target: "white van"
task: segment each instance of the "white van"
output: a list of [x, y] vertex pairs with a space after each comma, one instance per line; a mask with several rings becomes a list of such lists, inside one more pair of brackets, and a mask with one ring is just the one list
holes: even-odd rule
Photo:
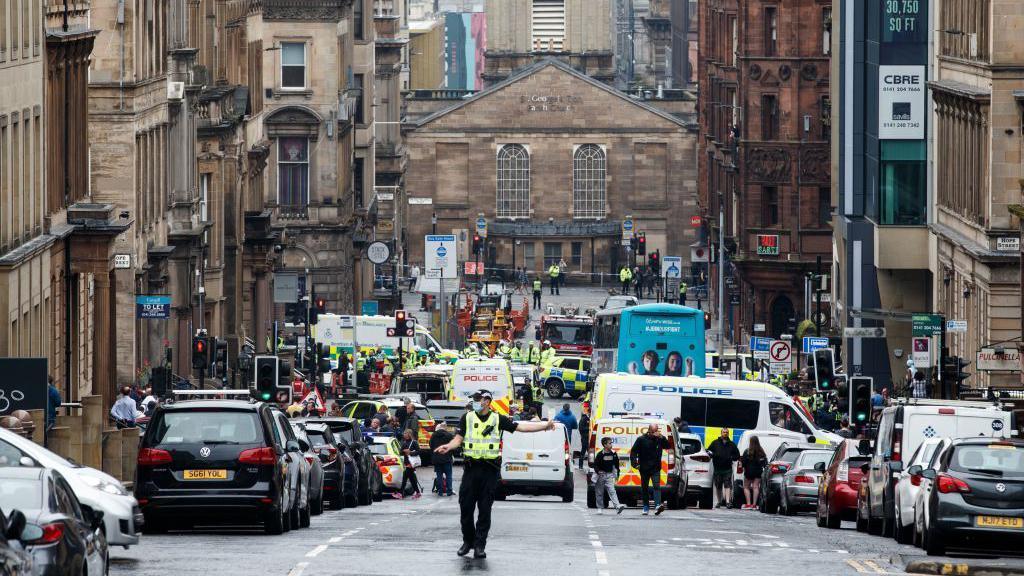
[[555, 423], [555, 428], [536, 433], [506, 434], [502, 437], [502, 461], [500, 482], [494, 498], [503, 501], [508, 494], [556, 495], [561, 497], [563, 502], [572, 502], [574, 497], [574, 487], [572, 471], [570, 446], [566, 439], [565, 428], [561, 423]]
[[450, 382], [449, 401], [467, 403], [475, 392], [481, 389], [489, 390], [493, 396], [491, 408], [502, 415], [509, 415], [511, 405], [516, 402], [512, 375], [507, 360], [495, 358], [469, 358], [456, 361]]
[[641, 498], [641, 486], [639, 472], [631, 466], [630, 453], [637, 438], [646, 432], [650, 424], [656, 424], [669, 443], [669, 449], [663, 452], [662, 457], [660, 481], [663, 500], [670, 509], [685, 508], [687, 504], [686, 492], [688, 487], [685, 461], [679, 447], [679, 436], [674, 423], [670, 420], [649, 417], [645, 415], [625, 415], [605, 418], [595, 418], [588, 451], [589, 468], [588, 477], [587, 506], [591, 508], [597, 507], [594, 485], [596, 474], [593, 470], [594, 456], [601, 449], [603, 437], [612, 437], [612, 449], [620, 456], [620, 475], [616, 483], [616, 492], [624, 505], [628, 499], [631, 503]]
[[882, 411], [879, 421], [874, 453], [864, 480], [867, 484], [868, 530], [873, 533], [892, 534], [895, 526], [895, 497], [894, 486], [904, 468], [904, 460], [910, 457], [927, 438], [947, 438], [954, 439], [976, 437], [1009, 438], [1016, 434], [1011, 425], [1011, 414], [998, 403], [981, 401], [961, 401], [930, 399], [900, 399]]
[[705, 447], [720, 436], [722, 428], [728, 428], [733, 441], [739, 444], [742, 436], [750, 431], [763, 431], [777, 434], [787, 441], [798, 443], [808, 442], [829, 445], [842, 440], [837, 435], [818, 429], [808, 415], [778, 387], [763, 382], [685, 377], [644, 376], [620, 373], [605, 373], [598, 377], [593, 394], [593, 421], [618, 414], [647, 414], [670, 421], [679, 416], [688, 425], [690, 432], [701, 437]]

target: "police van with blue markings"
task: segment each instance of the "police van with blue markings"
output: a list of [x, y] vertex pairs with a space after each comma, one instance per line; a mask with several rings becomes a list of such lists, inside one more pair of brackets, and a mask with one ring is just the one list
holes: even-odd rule
[[551, 365], [542, 368], [539, 377], [549, 397], [556, 399], [560, 398], [566, 393], [574, 399], [578, 399], [586, 392], [589, 375], [591, 368], [591, 361], [589, 357], [569, 356], [560, 356], [555, 358]]
[[841, 439], [836, 435], [817, 428], [810, 417], [795, 402], [776, 386], [762, 382], [688, 377], [647, 376], [621, 373], [604, 373], [597, 378], [593, 394], [591, 418], [593, 422], [615, 413], [662, 413], [667, 421], [679, 417], [688, 424], [690, 432], [703, 438], [705, 446], [720, 436], [722, 429], [729, 429], [731, 439], [739, 445], [742, 436], [760, 432], [779, 440], [799, 443], [810, 442], [827, 445], [838, 443]]

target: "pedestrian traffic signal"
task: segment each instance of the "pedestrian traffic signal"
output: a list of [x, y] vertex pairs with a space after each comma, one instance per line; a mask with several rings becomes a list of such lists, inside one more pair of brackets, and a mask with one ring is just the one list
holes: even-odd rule
[[324, 374], [331, 371], [332, 367], [329, 355], [329, 348], [322, 343], [316, 343], [314, 350], [317, 364], [317, 371], [322, 374]]
[[309, 325], [315, 325], [318, 323], [320, 314], [326, 314], [326, 300], [322, 297], [317, 297], [313, 296], [309, 310]]
[[286, 322], [295, 325], [301, 325], [305, 323], [305, 308], [304, 303], [301, 302], [297, 303], [285, 303], [285, 316]]
[[192, 346], [192, 368], [198, 370], [204, 370], [209, 367], [211, 358], [209, 348], [209, 341], [207, 336], [203, 335], [198, 335], [193, 337]]
[[482, 237], [478, 234], [474, 234], [472, 241], [472, 254], [479, 254], [482, 250]]
[[705, 311], [704, 314], [704, 324], [705, 330], [709, 330], [711, 327], [711, 317], [709, 312]]
[[818, 391], [826, 392], [834, 390], [835, 377], [834, 351], [829, 348], [822, 348], [814, 351], [813, 357], [815, 384]]
[[214, 349], [213, 372], [215, 378], [227, 378], [227, 340], [219, 339], [213, 339], [214, 343]]
[[649, 255], [648, 262], [649, 266], [652, 271], [656, 276], [660, 275], [660, 254], [658, 251], [654, 251]]
[[277, 390], [279, 375], [279, 358], [275, 356], [264, 355], [255, 357], [255, 381], [256, 393], [259, 400], [266, 401], [272, 401]]
[[152, 390], [152, 394], [155, 398], [160, 399], [166, 397], [169, 385], [170, 375], [170, 370], [164, 366], [154, 366], [151, 370], [149, 381], [149, 385]]
[[850, 398], [850, 424], [863, 426], [869, 422], [871, 413], [871, 399], [873, 392], [873, 378], [864, 376], [853, 376], [849, 378]]
[[646, 255], [646, 241], [645, 232], [640, 232], [637, 241], [637, 253], [640, 255]]

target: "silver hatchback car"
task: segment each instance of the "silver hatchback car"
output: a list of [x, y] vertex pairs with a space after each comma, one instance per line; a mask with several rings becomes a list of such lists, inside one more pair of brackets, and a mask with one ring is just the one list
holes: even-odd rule
[[784, 515], [792, 515], [801, 510], [808, 510], [816, 508], [817, 503], [818, 487], [821, 481], [824, 467], [832, 457], [833, 452], [829, 450], [806, 450], [801, 452], [793, 464], [783, 477], [780, 493], [780, 513]]

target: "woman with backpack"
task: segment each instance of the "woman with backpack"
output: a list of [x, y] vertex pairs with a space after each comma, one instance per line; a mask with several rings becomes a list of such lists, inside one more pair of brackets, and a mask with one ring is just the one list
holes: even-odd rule
[[746, 502], [741, 509], [756, 509], [760, 491], [760, 486], [763, 472], [767, 462], [767, 457], [757, 437], [753, 435], [750, 439], [749, 445], [742, 455], [740, 460], [743, 467], [744, 480], [743, 485], [744, 494]]

